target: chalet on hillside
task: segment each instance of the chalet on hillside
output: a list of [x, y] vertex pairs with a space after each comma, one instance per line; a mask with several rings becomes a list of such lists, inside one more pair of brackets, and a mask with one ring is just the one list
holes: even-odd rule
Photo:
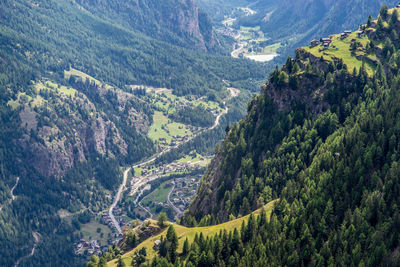
[[365, 32], [361, 30], [357, 32], [357, 36], [360, 38], [364, 36], [365, 34]]
[[329, 38], [323, 38], [321, 39], [322, 43], [329, 43], [329, 44], [333, 41]]
[[314, 47], [320, 44], [321, 43], [317, 40], [312, 40], [311, 43], [311, 47]]
[[342, 33], [341, 34], [341, 39], [344, 39], [348, 37], [352, 32], [347, 30]]
[[322, 38], [321, 41], [322, 41], [323, 49], [325, 50], [329, 48], [332, 41], [330, 38]]

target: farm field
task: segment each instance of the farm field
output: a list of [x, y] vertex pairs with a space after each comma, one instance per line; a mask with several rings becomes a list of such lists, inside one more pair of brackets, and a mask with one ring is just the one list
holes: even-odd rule
[[192, 135], [191, 130], [185, 125], [181, 123], [174, 122], [171, 120], [160, 111], [155, 111], [153, 117], [153, 123], [149, 130], [148, 135], [151, 140], [155, 142], [161, 141], [160, 139], [164, 138], [167, 144], [170, 144], [173, 139], [173, 136], [180, 137], [187, 135]]
[[[99, 223], [98, 221], [92, 220], [92, 221], [86, 224], [82, 224], [81, 227], [80, 231], [76, 231], [79, 233], [79, 232], [83, 234], [83, 238], [86, 240], [97, 240], [100, 245], [104, 246], [108, 244], [107, 239], [108, 239], [108, 235], [112, 233], [109, 227], [105, 225]], [[99, 227], [101, 230], [100, 232], [96, 232]]]
[[168, 193], [172, 187], [171, 180], [164, 182], [156, 189], [151, 193], [149, 194], [144, 198], [143, 197], [142, 204], [145, 206], [150, 206], [151, 203], [158, 202], [162, 202], [162, 203], [166, 202], [167, 197]]

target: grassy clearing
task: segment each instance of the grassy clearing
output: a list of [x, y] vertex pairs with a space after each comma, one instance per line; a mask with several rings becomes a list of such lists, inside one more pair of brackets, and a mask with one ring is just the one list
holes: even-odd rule
[[155, 141], [159, 140], [160, 138], [164, 138], [169, 142], [171, 141], [172, 137], [163, 129], [162, 128], [163, 125], [167, 125], [168, 123], [168, 117], [164, 116], [162, 112], [156, 111], [155, 110], [153, 117], [153, 123], [150, 128], [148, 134], [149, 138]]
[[9, 100], [7, 103], [7, 105], [11, 107], [13, 110], [18, 108], [21, 104], [16, 100]]
[[203, 100], [199, 101], [193, 102], [193, 105], [196, 106], [202, 105], [206, 108], [222, 110], [222, 109], [219, 104], [219, 103], [212, 101], [204, 101]]
[[33, 107], [37, 107], [42, 106], [45, 101], [40, 95], [38, 95], [32, 100], [31, 105]]
[[157, 141], [161, 138], [165, 138], [166, 142], [169, 144], [172, 140], [172, 136], [179, 136], [192, 135], [191, 130], [187, 129], [185, 125], [181, 123], [174, 122], [168, 119], [169, 118], [159, 111], [155, 111], [153, 118], [153, 123], [150, 128], [148, 132], [148, 136], [152, 141]]
[[141, 176], [143, 171], [143, 168], [137, 167], [138, 168], [134, 168], [134, 176]]
[[89, 79], [90, 82], [94, 82], [98, 85], [101, 85], [102, 83], [96, 79], [92, 77], [85, 73], [73, 68], [72, 68], [68, 71], [64, 70], [64, 77], [65, 79], [69, 79], [71, 75], [73, 75], [81, 77], [84, 82], [87, 79]]
[[[103, 225], [96, 221], [92, 221], [92, 222], [86, 224], [82, 224], [80, 232], [83, 234], [83, 238], [87, 240], [97, 240], [101, 246], [107, 245], [107, 241], [108, 235], [111, 231], [108, 226]], [[97, 228], [98, 228], [102, 229], [100, 233], [97, 232]], [[103, 234], [103, 235], [100, 234], [104, 233]]]
[[207, 166], [211, 161], [211, 158], [206, 158], [201, 155], [197, 153], [196, 153], [195, 157], [189, 156], [191, 155], [187, 155], [184, 157], [179, 159], [178, 162], [183, 163], [196, 163], [196, 165], [203, 167]]
[[167, 197], [168, 193], [172, 187], [171, 182], [172, 181], [167, 181], [163, 183], [156, 189], [150, 194], [145, 197], [142, 201], [143, 205], [148, 206], [149, 206], [151, 202], [161, 202], [163, 203], [167, 201]]
[[270, 54], [272, 53], [276, 53], [279, 48], [281, 47], [281, 43], [277, 43], [264, 47], [263, 52], [264, 53]]
[[[332, 39], [331, 48], [326, 50], [322, 50], [322, 46], [320, 45], [312, 48], [310, 47], [303, 47], [304, 50], [312, 54], [317, 57], [323, 56], [324, 59], [333, 61], [334, 58], [342, 58], [345, 65], [346, 63], [348, 71], [352, 72], [354, 68], [359, 69], [363, 64], [362, 60], [357, 59], [354, 55], [352, 55], [350, 50], [351, 40], [355, 39], [360, 42], [361, 42], [364, 48], [368, 41], [369, 41], [367, 36], [361, 37], [363, 38], [358, 38], [356, 32], [354, 32], [346, 38], [341, 40], [340, 35], [334, 35]], [[372, 76], [374, 71], [375, 67], [371, 65], [366, 62], [365, 67], [368, 75]]]
[[189, 155], [187, 155], [184, 157], [178, 160], [178, 162], [184, 163], [187, 162], [196, 162], [201, 160], [202, 156], [203, 155], [201, 155], [197, 153], [195, 153], [197, 154], [193, 157]]
[[252, 34], [247, 32], [241, 32], [240, 35], [239, 40], [243, 41], [247, 41], [252, 39]]
[[[250, 215], [242, 217], [222, 224], [212, 226], [202, 227], [198, 227], [190, 228], [175, 224], [174, 225], [178, 238], [179, 245], [178, 250], [179, 254], [182, 250], [184, 241], [188, 237], [189, 243], [193, 242], [196, 233], [198, 234], [203, 233], [204, 237], [211, 236], [217, 234], [222, 230], [232, 230], [235, 228], [240, 228], [243, 221], [247, 221]], [[153, 259], [157, 252], [153, 248], [155, 240], [161, 239], [161, 235], [166, 235], [167, 229], [164, 230], [164, 231], [157, 235], [149, 238], [143, 242], [133, 250], [127, 253], [122, 256], [123, 260], [129, 267], [132, 261], [132, 255], [143, 247], [146, 247], [147, 253], [147, 259]], [[274, 200], [264, 206], [268, 218], [269, 218], [275, 203], [278, 200]], [[113, 266], [117, 266], [117, 259], [107, 263], [109, 267]], [[261, 209], [259, 209], [255, 211], [254, 210], [253, 214], [257, 215], [261, 213]], [[153, 219], [152, 223], [156, 223]]]
[[260, 26], [250, 27], [240, 26], [240, 31], [260, 31]]
[[[35, 99], [28, 95], [27, 96], [25, 92], [20, 92], [19, 94], [18, 92], [17, 99], [15, 100], [9, 100], [7, 103], [7, 105], [11, 107], [12, 109], [16, 109], [17, 108], [23, 104], [32, 103], [30, 102], [37, 100]], [[35, 102], [34, 106], [36, 104], [38, 104], [39, 99]], [[39, 98], [43, 100], [41, 97]]]
[[64, 94], [64, 95], [73, 97], [77, 94], [77, 90], [74, 89], [74, 88], [61, 85], [58, 84], [50, 81], [46, 81], [48, 82], [42, 83], [40, 82], [35, 84], [35, 88], [38, 94], [41, 90], [46, 89], [55, 90], [60, 93]]

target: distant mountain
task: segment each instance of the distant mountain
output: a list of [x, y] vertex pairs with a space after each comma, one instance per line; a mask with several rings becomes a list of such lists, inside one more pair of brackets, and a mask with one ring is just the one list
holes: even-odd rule
[[244, 7], [252, 3], [252, 0], [229, 0], [231, 1], [223, 0], [197, 0], [198, 4], [202, 9], [207, 10], [207, 13], [213, 21], [214, 23], [218, 23], [224, 20], [224, 16], [231, 13], [232, 12], [238, 7]]
[[120, 0], [77, 0], [76, 2], [91, 12], [103, 18], [109, 19], [116, 23], [120, 23], [134, 30], [140, 31], [145, 34], [153, 38], [175, 44], [179, 44], [186, 47], [190, 47], [205, 50], [214, 50], [218, 49], [218, 44], [210, 22], [206, 13], [197, 7], [195, 1], [191, 0], [168, 0], [164, 1], [150, 0], [130, 0], [126, 1]]
[[261, 25], [261, 29], [271, 37], [278, 40], [285, 38], [291, 41], [295, 46], [302, 45], [313, 39], [320, 39], [320, 37], [326, 36], [333, 32], [338, 32], [349, 29], [353, 29], [363, 22], [368, 15], [376, 16], [381, 6], [385, 4], [394, 7], [399, 2], [393, 0], [389, 1], [375, 0], [350, 1], [346, 0], [333, 1], [329, 0], [300, 0], [296, 1], [284, 0], [282, 1], [257, 1], [250, 7], [258, 12], [257, 14], [242, 19], [241, 23], [245, 24]]
[[244, 26], [254, 27], [259, 25], [271, 44], [280, 42], [284, 45], [279, 52], [283, 57], [280, 61], [285, 60], [287, 56], [299, 46], [306, 45], [311, 40], [325, 37], [334, 32], [339, 32], [353, 29], [363, 23], [368, 15], [376, 16], [381, 6], [385, 4], [392, 8], [399, 2], [394, 0], [341, 0], [337, 1], [331, 0], [265, 0], [261, 1], [253, 0], [241, 0], [233, 1], [221, 0], [217, 1], [199, 0], [201, 7], [213, 10], [211, 17], [218, 20], [213, 23], [220, 23], [223, 19], [222, 13], [229, 15], [235, 8], [244, 7], [248, 7], [256, 12], [251, 15], [241, 12], [233, 26], [235, 27]]

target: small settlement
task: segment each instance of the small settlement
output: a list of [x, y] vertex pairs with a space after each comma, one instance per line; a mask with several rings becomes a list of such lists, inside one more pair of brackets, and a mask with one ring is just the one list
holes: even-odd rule
[[[109, 234], [109, 238], [108, 244], [103, 244], [99, 240], [89, 238], [87, 241], [85, 238], [81, 238], [80, 241], [74, 244], [75, 249], [74, 250], [75, 255], [84, 256], [90, 256], [94, 254], [101, 256], [102, 252], [107, 252], [108, 248], [117, 240], [123, 236], [118, 234], [109, 216], [108, 209], [103, 211], [95, 214], [96, 216], [96, 220], [101, 224], [108, 226], [113, 232]], [[114, 210], [114, 214], [121, 227], [128, 228], [132, 223], [122, 218], [127, 216], [120, 208], [116, 207]], [[114, 240], [113, 242], [110, 240]]]
[[[320, 41], [316, 40], [312, 40], [310, 43], [310, 47], [312, 48], [322, 44], [322, 49], [325, 50], [326, 50], [332, 47], [332, 48], [336, 48], [333, 46], [331, 46], [332, 42], [333, 36], [330, 36], [326, 38], [321, 38]], [[348, 37], [352, 32], [352, 31], [347, 30], [340, 34], [340, 39], [344, 39]], [[362, 38], [365, 34], [365, 32], [364, 30], [361, 30], [357, 31], [357, 36], [358, 38]]]
[[175, 188], [173, 192], [171, 194], [171, 201], [179, 210], [183, 212], [186, 209], [194, 195], [198, 186], [200, 181], [201, 175], [197, 175], [196, 177], [187, 176], [187, 177], [180, 178], [176, 178], [175, 181]]

